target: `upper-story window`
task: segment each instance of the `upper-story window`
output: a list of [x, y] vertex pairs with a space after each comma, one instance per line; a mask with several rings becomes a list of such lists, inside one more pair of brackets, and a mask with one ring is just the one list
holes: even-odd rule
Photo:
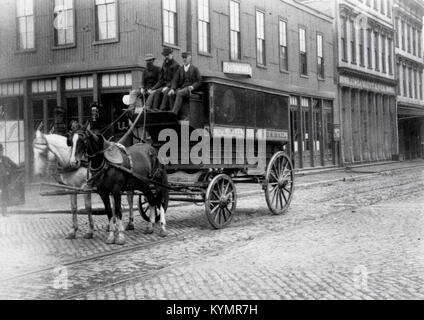
[[366, 0], [366, 5], [368, 6], [372, 5], [370, 4], [371, 0]]
[[283, 70], [288, 70], [288, 61], [287, 40], [287, 22], [280, 19], [279, 22], [279, 37], [280, 57], [280, 68]]
[[413, 98], [413, 94], [412, 81], [412, 68], [408, 67], [408, 79], [409, 93], [409, 97], [412, 98]]
[[385, 15], [385, 4], [386, 4], [385, 0], [380, 0], [380, 10], [381, 14]]
[[95, 0], [96, 22], [96, 40], [102, 40], [117, 39], [117, 19], [116, 0]]
[[324, 65], [323, 46], [323, 36], [319, 34], [317, 34], [317, 71], [318, 77], [323, 79], [324, 77]]
[[368, 68], [371, 69], [372, 69], [372, 35], [372, 31], [371, 29], [367, 29], [367, 50]]
[[373, 2], [373, 8], [376, 10], [378, 10], [378, 2], [379, 1], [375, 0]]
[[397, 16], [395, 19], [395, 45], [398, 49], [399, 47], [399, 38], [398, 38], [400, 34], [399, 33], [399, 19]]
[[402, 67], [403, 83], [403, 96], [406, 97], [407, 97], [407, 89], [406, 82], [407, 84], [406, 77], [406, 67], [404, 64]]
[[54, 37], [55, 45], [57, 46], [73, 44], [75, 41], [74, 15], [74, 0], [55, 0], [54, 15]]
[[[390, 19], [392, 16], [392, 7], [391, 2], [390, 0], [386, 0], [387, 10], [387, 15]], [[381, 0], [383, 1], [385, 0]]]
[[375, 70], [378, 71], [379, 71], [379, 40], [379, 36], [378, 32], [374, 32], [374, 48], [375, 66]]
[[344, 17], [342, 17], [341, 28], [341, 43], [342, 55], [342, 59], [343, 61], [347, 61], [347, 39], [346, 41], [347, 33], [346, 35], [347, 29], [347, 19]]
[[198, 31], [199, 51], [209, 53], [210, 51], [210, 29], [209, 6], [209, 0], [198, 0]]
[[25, 50], [32, 49], [35, 47], [35, 43], [34, 36], [35, 38], [34, 27], [34, 5], [33, 0], [17, 0], [17, 16], [16, 14], [17, 22], [17, 50]]
[[256, 36], [257, 64], [261, 65], [265, 65], [266, 63], [265, 42], [265, 14], [262, 12], [257, 10], [256, 13]]
[[414, 98], [417, 99], [418, 99], [417, 84], [417, 70], [415, 69], [413, 69], [413, 73], [414, 89]]
[[307, 61], [306, 42], [306, 29], [300, 26], [299, 31], [299, 42], [300, 62], [300, 74], [303, 75], [307, 75], [308, 72], [307, 67]]
[[230, 58], [233, 60], [241, 60], [241, 53], [240, 30], [240, 5], [238, 2], [230, 0]]
[[363, 66], [365, 65], [364, 56], [364, 29], [362, 28], [358, 31], [360, 32], [359, 37], [359, 62], [361, 66]]
[[393, 75], [393, 63], [392, 59], [393, 55], [392, 56], [393, 44], [393, 40], [389, 38], [388, 39], [388, 59], [389, 75]]
[[411, 28], [410, 24], [407, 24], [407, 50], [409, 54], [411, 51]]
[[418, 46], [417, 51], [418, 51], [417, 53], [418, 57], [421, 57], [421, 44], [422, 38], [421, 31], [416, 32], [418, 33]]
[[413, 55], [416, 55], [416, 31], [415, 27], [412, 27], [412, 51]]
[[386, 73], [386, 38], [383, 34], [381, 37], [381, 56], [382, 72], [385, 73]]
[[351, 36], [350, 40], [351, 54], [351, 63], [356, 64], [356, 30], [355, 25], [353, 20], [351, 20], [350, 26]]
[[419, 99], [423, 100], [423, 95], [422, 80], [422, 70], [418, 70], [419, 82], [419, 89], [418, 87], [419, 93]]
[[402, 50], [405, 50], [405, 23], [402, 19], [401, 24], [401, 40]]
[[177, 15], [177, 11], [176, 0], [163, 0], [163, 33], [164, 43], [174, 45], [178, 45]]

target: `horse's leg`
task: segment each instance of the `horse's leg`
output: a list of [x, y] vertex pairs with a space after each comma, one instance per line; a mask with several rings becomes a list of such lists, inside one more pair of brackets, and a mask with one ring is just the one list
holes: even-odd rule
[[108, 228], [107, 233], [108, 231], [108, 236], [106, 240], [107, 245], [108, 244], [113, 244], [115, 240], [114, 233], [115, 229], [114, 224], [110, 201], [109, 195], [108, 193], [100, 192], [99, 194], [104, 204], [105, 208], [109, 221]]
[[114, 192], [115, 213], [114, 217], [117, 219], [116, 222], [117, 223], [116, 228], [115, 240], [115, 244], [119, 245], [123, 245], [125, 244], [125, 240], [124, 229], [122, 222], [122, 214], [121, 199], [121, 195], [120, 191], [116, 191], [118, 192]]
[[85, 196], [84, 194], [85, 207], [87, 211], [89, 224], [89, 229], [87, 233], [84, 236], [85, 239], [91, 239], [93, 238], [94, 228], [94, 223], [92, 215], [92, 201], [91, 194], [86, 194]]
[[167, 235], [166, 226], [165, 211], [162, 205], [160, 205], [159, 208], [160, 213], [160, 217], [161, 231], [160, 230], [159, 236], [164, 237], [168, 236]]
[[127, 196], [127, 198], [129, 206], [129, 220], [128, 224], [126, 228], [127, 232], [129, 230], [134, 230], [134, 219], [133, 202], [133, 192], [130, 192]]
[[145, 234], [152, 234], [154, 231], [153, 226], [155, 222], [156, 216], [155, 208], [154, 206], [150, 206], [149, 211], [149, 221], [147, 229], [145, 230]]
[[75, 239], [78, 228], [77, 211], [78, 210], [77, 205], [77, 195], [75, 194], [71, 195], [70, 196], [71, 207], [72, 215], [72, 228], [71, 230], [66, 237], [66, 239]]

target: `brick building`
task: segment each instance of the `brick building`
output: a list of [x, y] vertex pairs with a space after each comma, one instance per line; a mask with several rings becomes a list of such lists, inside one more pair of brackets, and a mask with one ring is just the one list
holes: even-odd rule
[[[35, 127], [43, 120], [47, 132], [52, 125], [54, 108], [61, 105], [66, 111], [66, 121], [73, 119], [84, 121], [89, 114], [89, 104], [93, 101], [102, 102], [101, 117], [105, 124], [109, 123], [120, 114], [123, 107], [122, 98], [130, 89], [139, 87], [146, 53], [153, 53], [157, 58], [156, 64], [160, 65], [163, 61], [160, 55], [164, 45], [172, 47], [177, 61], [181, 63], [180, 53], [187, 50], [192, 52], [194, 64], [198, 66], [204, 79], [213, 78], [226, 83], [235, 83], [248, 87], [290, 96], [296, 167], [326, 166], [338, 164], [337, 145], [333, 138], [333, 126], [340, 126], [338, 113], [333, 107], [337, 95], [333, 67], [334, 55], [333, 18], [298, 1], [218, 0], [28, 0], [3, 0], [0, 15], [0, 103], [3, 108], [0, 139], [6, 145], [6, 152], [17, 162], [26, 162], [28, 173], [31, 167], [32, 142]], [[126, 123], [118, 123], [109, 134], [116, 135], [125, 131]]]
[[395, 33], [395, 46], [396, 68], [398, 83], [397, 99], [398, 113], [399, 147], [399, 155], [401, 159], [410, 159], [424, 156], [422, 146], [424, 143], [424, 111], [423, 88], [422, 81], [424, 64], [422, 46], [422, 33], [424, 10], [424, 3], [420, 1], [395, 0], [393, 10]]

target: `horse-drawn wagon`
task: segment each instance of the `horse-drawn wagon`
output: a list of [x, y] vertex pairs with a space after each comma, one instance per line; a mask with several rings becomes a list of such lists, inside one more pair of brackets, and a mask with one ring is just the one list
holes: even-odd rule
[[[236, 210], [237, 200], [236, 184], [258, 182], [262, 187], [268, 207], [273, 214], [283, 214], [289, 206], [294, 193], [294, 171], [291, 154], [289, 111], [288, 96], [272, 92], [266, 92], [235, 85], [210, 81], [205, 83], [201, 93], [193, 93], [189, 102], [185, 104], [178, 117], [170, 112], [144, 112], [134, 126], [140, 131], [145, 131], [152, 144], [159, 152], [160, 161], [165, 164], [169, 182], [170, 200], [204, 203], [206, 216], [213, 228], [222, 228], [230, 222]], [[146, 213], [149, 206], [140, 194], [139, 209], [143, 217], [148, 220]]]
[[[147, 232], [153, 232], [153, 223], [160, 221], [162, 227], [160, 235], [165, 236], [165, 213], [169, 201], [184, 201], [204, 204], [207, 219], [214, 228], [224, 228], [233, 218], [237, 204], [236, 184], [257, 182], [263, 189], [268, 207], [273, 214], [282, 214], [288, 209], [294, 193], [294, 169], [292, 164], [288, 96], [279, 93], [232, 83], [223, 83], [217, 80], [205, 80], [201, 92], [193, 92], [178, 116], [171, 112], [156, 112], [144, 110], [129, 117], [132, 122], [131, 127], [122, 139], [131, 135], [143, 141], [124, 148], [118, 144], [109, 142], [102, 136], [91, 131], [89, 126], [75, 132], [68, 140], [70, 148], [64, 155], [56, 155], [56, 160], [60, 167], [79, 167], [78, 175], [62, 172], [61, 179], [69, 186], [65, 192], [70, 192], [73, 212], [73, 228], [67, 237], [74, 238], [78, 227], [76, 216], [76, 193], [86, 194], [86, 205], [89, 215], [90, 229], [85, 238], [93, 237], [93, 221], [91, 215], [90, 192], [97, 192], [103, 200], [110, 222], [107, 243], [123, 244], [125, 240], [122, 227], [121, 196], [124, 192], [129, 195], [130, 219], [127, 230], [133, 229], [132, 195], [137, 195], [140, 214], [149, 224]], [[37, 137], [34, 143], [35, 153], [48, 155], [47, 150], [54, 139], [37, 131]], [[78, 159], [88, 156], [88, 168], [81, 167]], [[57, 144], [64, 144], [63, 137], [56, 136]], [[111, 205], [109, 195], [114, 197], [114, 211]]]

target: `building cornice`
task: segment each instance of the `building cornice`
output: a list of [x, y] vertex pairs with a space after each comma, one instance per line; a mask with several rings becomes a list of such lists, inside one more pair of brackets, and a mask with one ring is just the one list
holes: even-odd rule
[[397, 80], [390, 79], [382, 77], [377, 76], [372, 74], [361, 72], [349, 68], [343, 67], [338, 67], [339, 75], [350, 76], [369, 81], [373, 81], [390, 86], [397, 86], [398, 82]]

